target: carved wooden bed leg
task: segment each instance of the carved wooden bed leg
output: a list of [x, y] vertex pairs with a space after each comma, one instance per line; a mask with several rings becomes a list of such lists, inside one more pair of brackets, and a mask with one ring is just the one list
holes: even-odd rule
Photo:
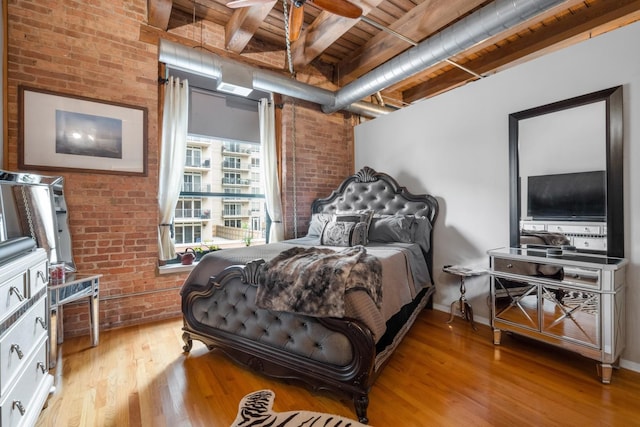
[[192, 349], [193, 343], [191, 337], [191, 335], [187, 332], [183, 332], [182, 338], [185, 343], [183, 347], [183, 352], [188, 353]]
[[369, 402], [368, 394], [367, 393], [359, 395], [355, 395], [353, 399], [357, 416], [359, 421], [364, 424], [368, 424], [367, 411], [368, 406]]

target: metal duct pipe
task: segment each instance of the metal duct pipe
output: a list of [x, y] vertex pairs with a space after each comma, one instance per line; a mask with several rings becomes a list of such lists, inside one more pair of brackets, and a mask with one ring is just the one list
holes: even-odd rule
[[[159, 61], [179, 70], [199, 75], [219, 81], [222, 77], [222, 70], [226, 63], [251, 74], [253, 81], [252, 85], [254, 89], [269, 92], [273, 92], [322, 105], [335, 104], [335, 93], [329, 90], [316, 87], [268, 70], [259, 69], [209, 52], [200, 51], [165, 39], [160, 39], [159, 52]], [[358, 102], [351, 105], [345, 106], [336, 110], [337, 111], [344, 108], [352, 112], [372, 117], [387, 114], [395, 110], [390, 108], [364, 102]]]
[[326, 113], [333, 113], [356, 101], [363, 99], [389, 86], [399, 82], [429, 67], [454, 56], [474, 45], [488, 38], [520, 23], [554, 6], [564, 2], [566, 0], [497, 0], [452, 25], [441, 32], [429, 38], [340, 89], [335, 94], [334, 102], [330, 104], [324, 104], [322, 110]]

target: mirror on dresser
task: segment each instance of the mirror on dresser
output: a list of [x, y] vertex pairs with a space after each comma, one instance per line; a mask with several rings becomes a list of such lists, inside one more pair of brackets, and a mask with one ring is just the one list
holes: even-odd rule
[[550, 233], [557, 233], [579, 251], [601, 253], [620, 258], [624, 257], [623, 178], [623, 131], [622, 86], [600, 91], [510, 114], [509, 119], [510, 191], [510, 245], [514, 247], [543, 238], [551, 238]]

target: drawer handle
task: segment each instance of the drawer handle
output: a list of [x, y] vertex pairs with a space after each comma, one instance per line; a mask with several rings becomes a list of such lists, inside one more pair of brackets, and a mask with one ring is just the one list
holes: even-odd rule
[[16, 409], [17, 408], [23, 417], [26, 411], [21, 401], [18, 400], [14, 400], [12, 405], [12, 409]]
[[42, 374], [45, 374], [46, 372], [45, 364], [42, 362], [38, 362], [37, 364], [37, 368], [39, 368], [41, 370]]
[[37, 277], [41, 279], [43, 283], [47, 283], [47, 279], [45, 273], [43, 271], [39, 270], [38, 269], [37, 276]]
[[36, 320], [36, 322], [40, 324], [42, 327], [42, 328], [46, 330], [47, 328], [47, 326], [43, 318], [41, 317], [37, 317]]
[[11, 286], [10, 290], [10, 294], [14, 294], [18, 297], [19, 301], [23, 301], [25, 299], [18, 288], [14, 286]]
[[23, 352], [21, 350], [19, 345], [17, 344], [12, 344], [10, 348], [10, 353], [12, 353], [15, 351], [17, 354], [19, 359], [22, 359], [24, 356]]
[[513, 264], [510, 263], [506, 265], [506, 268], [513, 268]]

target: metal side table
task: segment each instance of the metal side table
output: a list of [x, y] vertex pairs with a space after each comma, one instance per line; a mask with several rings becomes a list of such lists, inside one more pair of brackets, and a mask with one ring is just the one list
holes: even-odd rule
[[64, 339], [63, 320], [63, 305], [85, 299], [89, 302], [89, 315], [91, 343], [94, 347], [98, 345], [99, 339], [99, 280], [102, 274], [89, 275], [87, 274], [71, 273], [66, 275], [65, 281], [58, 284], [49, 284], [48, 290], [50, 314], [49, 335], [49, 369], [55, 368], [57, 361], [57, 351], [58, 345], [63, 343]]
[[458, 265], [446, 265], [443, 269], [444, 272], [460, 277], [460, 298], [451, 302], [450, 317], [447, 323], [452, 323], [454, 319], [456, 308], [458, 309], [462, 318], [469, 322], [474, 330], [477, 330], [473, 317], [473, 311], [471, 306], [467, 300], [465, 295], [466, 293], [465, 278], [482, 275], [487, 273], [485, 269], [470, 268]]

